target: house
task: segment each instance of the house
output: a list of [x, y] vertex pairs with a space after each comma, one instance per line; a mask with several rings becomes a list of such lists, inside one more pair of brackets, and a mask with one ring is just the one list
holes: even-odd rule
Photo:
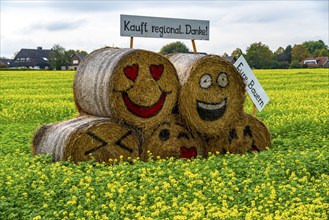
[[70, 60], [71, 66], [67, 67], [69, 68], [67, 69], [76, 70], [78, 66], [81, 62], [82, 60], [86, 55], [87, 54], [73, 53], [70, 58]]
[[10, 65], [13, 60], [12, 59], [0, 58], [0, 68], [9, 68]]
[[307, 65], [309, 67], [322, 67], [329, 68], [329, 58], [327, 57], [309, 57], [304, 59], [299, 63], [302, 65]]
[[236, 58], [235, 56], [224, 56], [223, 58], [227, 61], [233, 64], [235, 63], [237, 59]]
[[17, 54], [14, 59], [10, 64], [11, 69], [12, 68], [22, 68], [41, 69], [50, 69], [50, 65], [48, 60], [51, 52], [51, 50], [46, 50], [41, 47], [37, 47], [37, 49], [21, 49]]

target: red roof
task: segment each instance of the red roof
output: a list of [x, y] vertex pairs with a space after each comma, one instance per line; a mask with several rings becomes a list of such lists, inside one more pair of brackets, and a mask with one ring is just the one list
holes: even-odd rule
[[309, 57], [304, 59], [299, 63], [303, 65], [305, 64], [309, 66], [310, 67], [323, 67], [328, 61], [329, 63], [329, 58], [327, 57]]

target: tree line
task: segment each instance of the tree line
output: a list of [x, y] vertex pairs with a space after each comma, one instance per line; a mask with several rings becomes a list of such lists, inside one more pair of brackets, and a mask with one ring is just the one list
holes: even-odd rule
[[71, 65], [72, 65], [70, 59], [72, 55], [72, 54], [76, 53], [77, 54], [87, 54], [87, 52], [82, 50], [66, 50], [65, 48], [58, 44], [55, 44], [52, 48], [48, 59], [51, 69], [57, 70], [61, 70], [62, 67], [66, 67], [66, 68]]
[[[274, 52], [271, 51], [267, 45], [261, 42], [253, 43], [243, 52], [241, 48], [237, 48], [230, 54], [236, 58], [242, 55], [245, 57], [251, 68], [262, 69], [276, 68], [280, 69], [291, 68], [298, 68], [305, 67], [299, 63], [305, 58], [310, 57], [329, 57], [329, 47], [321, 40], [317, 41], [307, 41], [300, 44], [295, 44], [294, 46], [288, 45], [285, 47], [280, 47]], [[52, 48], [49, 59], [49, 63], [52, 69], [60, 69], [64, 66], [70, 66], [70, 56], [74, 53], [88, 54], [86, 51], [78, 50], [65, 50], [65, 48], [57, 44], [55, 44]], [[190, 52], [188, 48], [184, 43], [177, 41], [163, 46], [160, 51], [161, 54], [168, 54], [177, 52], [186, 53]], [[228, 54], [224, 52], [223, 56], [228, 56]]]
[[[261, 42], [253, 43], [247, 48], [245, 53], [239, 48], [237, 48], [230, 54], [236, 58], [242, 55], [244, 56], [249, 64], [251, 68], [262, 69], [277, 68], [281, 69], [288, 68], [300, 68], [304, 66], [299, 63], [304, 59], [308, 57], [329, 57], [329, 47], [321, 40], [317, 41], [307, 41], [300, 44], [295, 44], [294, 46], [288, 45], [285, 47], [280, 47], [274, 52], [269, 49], [269, 47]], [[184, 43], [178, 41], [164, 46], [159, 53], [166, 54], [177, 52], [185, 53], [190, 51], [189, 50]], [[223, 56], [229, 56], [225, 52]]]

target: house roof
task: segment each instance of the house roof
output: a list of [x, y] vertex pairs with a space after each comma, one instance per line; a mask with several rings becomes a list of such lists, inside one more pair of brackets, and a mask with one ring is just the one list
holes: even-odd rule
[[235, 61], [238, 60], [234, 57], [236, 56], [224, 56], [223, 58], [231, 63], [235, 63]]
[[304, 63], [305, 65], [305, 62], [310, 61], [316, 61], [316, 65], [315, 63], [313, 64], [308, 64], [306, 63], [309, 66], [321, 66], [321, 67], [325, 65], [329, 60], [329, 58], [327, 57], [309, 57], [304, 59], [299, 63], [303, 65]]
[[12, 61], [10, 67], [19, 67], [40, 66], [49, 66], [49, 62], [48, 61], [51, 51], [52, 50], [45, 50], [40, 47], [37, 48], [39, 49], [21, 49], [15, 57], [13, 63]]
[[82, 54], [76, 53], [76, 57], [77, 55], [80, 60], [82, 60], [85, 56], [86, 58], [86, 54]]
[[9, 66], [12, 61], [13, 63], [13, 59], [4, 59], [0, 58], [0, 64], [3, 64]]

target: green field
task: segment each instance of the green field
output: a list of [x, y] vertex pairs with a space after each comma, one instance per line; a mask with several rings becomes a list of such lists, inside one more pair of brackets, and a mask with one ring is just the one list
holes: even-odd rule
[[[52, 157], [44, 155], [33, 157], [31, 151], [31, 140], [34, 133], [42, 124], [67, 120], [78, 115], [74, 105], [72, 88], [74, 71], [0, 71], [0, 219], [329, 219], [329, 121], [329, 69], [294, 69], [292, 70], [258, 70], [254, 71], [271, 100], [264, 110], [256, 115], [271, 129], [273, 146], [264, 152], [241, 155], [214, 155], [207, 159], [155, 161], [145, 162], [137, 161], [132, 165], [123, 162], [112, 166], [90, 162], [81, 163], [77, 165], [70, 162], [52, 162]], [[249, 98], [244, 111], [252, 113], [252, 106]]]

